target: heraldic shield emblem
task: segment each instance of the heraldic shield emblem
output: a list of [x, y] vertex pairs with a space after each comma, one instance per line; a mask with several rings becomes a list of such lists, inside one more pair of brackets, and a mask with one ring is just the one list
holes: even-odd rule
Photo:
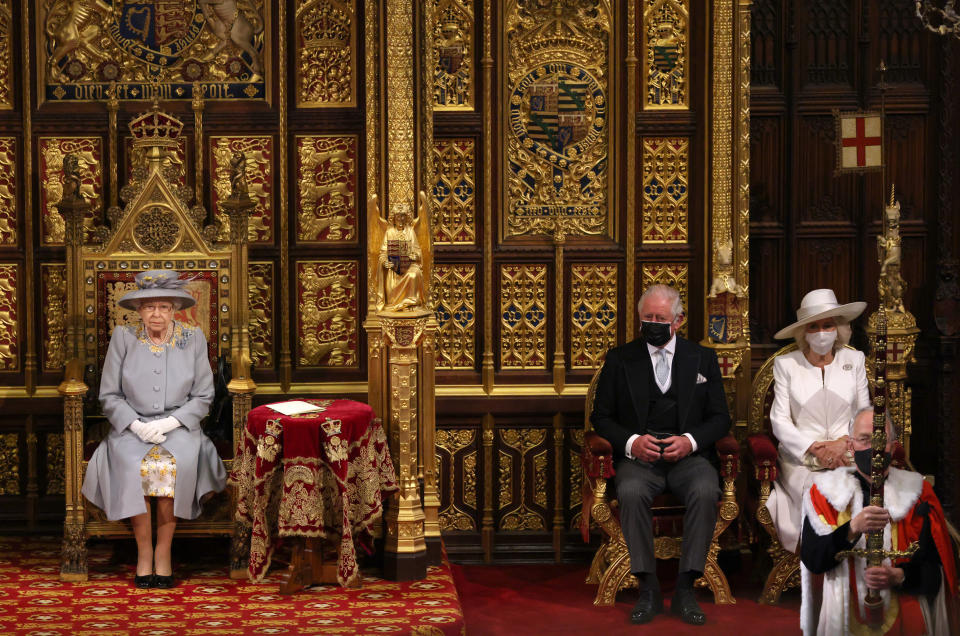
[[576, 157], [600, 139], [605, 123], [606, 104], [599, 83], [585, 70], [571, 63], [549, 63], [532, 70], [519, 82], [511, 98], [510, 119], [513, 132], [522, 140], [530, 140], [536, 152], [545, 151], [550, 161], [562, 167], [564, 158]]
[[708, 307], [708, 337], [712, 342], [726, 344], [736, 342], [743, 334], [743, 321], [739, 298], [731, 292], [723, 292], [707, 299]]
[[174, 2], [169, 0], [112, 0], [113, 20], [107, 30], [115, 43], [132, 56], [150, 64], [164, 66], [174, 66], [179, 60], [180, 56], [199, 36], [204, 25], [204, 17], [196, 0], [182, 0]]

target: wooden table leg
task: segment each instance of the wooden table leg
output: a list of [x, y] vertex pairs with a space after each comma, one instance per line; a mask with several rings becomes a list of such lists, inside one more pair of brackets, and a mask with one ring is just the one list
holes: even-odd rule
[[329, 551], [325, 552], [323, 539], [294, 537], [289, 539], [292, 543], [290, 564], [282, 574], [278, 590], [280, 594], [293, 594], [313, 584], [337, 584], [337, 556], [336, 551]]

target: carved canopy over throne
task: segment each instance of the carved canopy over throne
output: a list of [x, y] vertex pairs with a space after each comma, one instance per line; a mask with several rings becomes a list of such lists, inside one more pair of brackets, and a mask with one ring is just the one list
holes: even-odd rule
[[[629, 554], [620, 525], [618, 507], [613, 487], [613, 456], [611, 444], [592, 430], [590, 416], [602, 367], [594, 374], [588, 389], [585, 410], [585, 432], [582, 458], [583, 475], [583, 509], [581, 519], [581, 528], [584, 540], [588, 542], [591, 516], [604, 532], [602, 542], [592, 562], [586, 582], [598, 584], [594, 605], [613, 606], [618, 590], [637, 587], [636, 578], [631, 574]], [[722, 483], [722, 494], [718, 506], [716, 524], [709, 548], [703, 576], [696, 583], [696, 587], [709, 587], [717, 604], [731, 604], [736, 602], [731, 593], [728, 581], [716, 560], [720, 549], [719, 538], [740, 512], [735, 493], [735, 484], [740, 466], [739, 445], [733, 435], [727, 435], [716, 443], [715, 447], [720, 461], [719, 472]], [[657, 559], [680, 558], [682, 544], [684, 506], [676, 497], [668, 493], [653, 499], [654, 552]]]
[[[209, 358], [217, 380], [217, 394], [210, 415], [202, 425], [215, 444], [228, 472], [255, 386], [249, 377], [248, 333], [246, 327], [246, 216], [252, 206], [244, 189], [238, 188], [222, 206], [231, 223], [230, 243], [216, 241], [220, 229], [213, 215], [207, 215], [199, 201], [192, 209], [187, 203], [192, 197], [178, 166], [167, 155], [176, 147], [183, 123], [154, 104], [152, 109], [130, 122], [135, 156], [132, 180], [121, 190], [124, 208], [112, 207], [105, 219], [91, 223], [88, 203], [70, 188], [69, 161], [65, 160], [64, 197], [59, 206], [67, 227], [68, 326], [67, 333], [68, 360], [65, 378], [59, 389], [64, 398], [66, 510], [61, 578], [69, 581], [87, 579], [86, 539], [131, 535], [128, 521], [110, 521], [81, 495], [81, 486], [89, 457], [110, 428], [99, 407], [99, 375], [114, 326], [140, 321], [137, 313], [119, 308], [116, 301], [135, 286], [134, 277], [140, 270], [172, 269], [192, 279], [185, 289], [197, 299], [196, 306], [176, 312], [176, 319], [201, 328], [207, 338]], [[199, 519], [177, 523], [177, 535], [232, 535], [234, 530], [231, 497], [224, 491], [207, 503]], [[242, 569], [242, 552], [233, 552], [234, 569]]]

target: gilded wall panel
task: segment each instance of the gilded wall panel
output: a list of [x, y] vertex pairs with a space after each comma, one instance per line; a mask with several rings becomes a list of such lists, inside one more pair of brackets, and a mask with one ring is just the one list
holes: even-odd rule
[[315, 367], [319, 366], [330, 367], [356, 366], [358, 362], [358, 302], [357, 289], [359, 265], [357, 261], [340, 261], [302, 261], [297, 263], [297, 359], [300, 366]]
[[477, 529], [476, 515], [477, 497], [477, 431], [473, 429], [437, 429], [436, 434], [436, 449], [437, 483], [440, 485], [442, 508], [439, 514], [441, 529], [445, 531], [453, 530], [468, 531]]
[[42, 219], [42, 242], [46, 245], [63, 245], [65, 228], [64, 221], [56, 206], [62, 196], [62, 179], [63, 159], [65, 155], [72, 153], [78, 157], [78, 170], [81, 181], [80, 193], [92, 207], [87, 213], [85, 224], [91, 224], [101, 203], [103, 187], [102, 160], [102, 140], [98, 137], [41, 137], [38, 141], [38, 156], [40, 183], [40, 211]]
[[501, 229], [503, 237], [533, 234], [553, 234], [560, 224], [564, 234], [610, 234], [615, 226], [610, 217], [611, 184], [608, 169], [611, 133], [611, 106], [608, 102], [612, 59], [610, 41], [612, 36], [609, 0], [542, 2], [535, 0], [513, 0], [506, 5], [504, 41], [506, 66], [502, 88], [505, 138], [503, 148], [504, 215]]
[[357, 138], [353, 136], [298, 136], [296, 140], [297, 156], [297, 238], [299, 242], [355, 242], [357, 238], [357, 205], [356, 186]]
[[271, 368], [274, 364], [273, 346], [274, 284], [274, 275], [273, 262], [250, 262], [248, 271], [249, 333], [251, 362], [255, 368]]
[[266, 99], [268, 86], [266, 58], [270, 48], [270, 3], [265, 0], [237, 0], [182, 2], [162, 1], [146, 2], [123, 0], [36, 0], [36, 40], [41, 101], [103, 101], [111, 83], [116, 83], [119, 100], [141, 100], [154, 94], [155, 82], [161, 99], [191, 99], [195, 85], [199, 86], [205, 99]]
[[572, 368], [596, 368], [609, 348], [617, 343], [618, 264], [614, 263], [601, 263], [599, 264], [573, 264], [571, 268], [570, 301], [570, 320], [571, 364]]
[[333, 0], [298, 0], [296, 10], [296, 31], [297, 37], [295, 74], [298, 107], [351, 107], [356, 105], [357, 21], [355, 0], [344, 2]]
[[474, 369], [476, 360], [476, 278], [477, 266], [473, 264], [435, 264], [433, 270], [433, 283], [431, 290], [434, 310], [440, 327], [437, 352], [436, 367], [443, 369]]
[[529, 369], [546, 369], [547, 265], [533, 264], [503, 264], [500, 273], [500, 315], [501, 319], [500, 348], [500, 363], [502, 368]]
[[578, 518], [581, 512], [583, 472], [581, 458], [584, 439], [584, 429], [570, 429], [570, 442], [572, 447], [569, 451], [568, 459], [570, 468], [569, 475], [569, 509], [574, 518]]
[[64, 473], [65, 467], [64, 444], [64, 433], [49, 433], [45, 435], [46, 443], [46, 481], [44, 491], [46, 495], [63, 495], [65, 492], [65, 484]]
[[474, 58], [474, 20], [472, 0], [435, 0], [433, 31], [435, 68], [434, 69], [434, 109], [438, 111], [449, 110], [468, 110], [473, 108], [475, 102], [476, 84]]
[[17, 495], [21, 494], [20, 483], [20, 470], [19, 433], [1, 433], [0, 438], [0, 495]]
[[434, 171], [436, 181], [433, 192], [433, 207], [432, 216], [434, 245], [455, 244], [474, 245], [476, 240], [476, 141], [471, 138], [457, 138], [455, 139], [435, 139], [433, 154]]
[[641, 0], [643, 5], [641, 30], [642, 34], [641, 63], [642, 89], [645, 109], [689, 108], [689, 0]]
[[[66, 361], [66, 311], [47, 311], [42, 313], [42, 366], [45, 371], [62, 371]], [[67, 297], [66, 266], [60, 263], [46, 263], [41, 265], [41, 293], [43, 307], [66, 307]]]
[[18, 240], [17, 231], [17, 183], [18, 163], [16, 153], [16, 139], [12, 137], [0, 137], [0, 245], [17, 245]]
[[19, 361], [19, 320], [20, 308], [18, 304], [18, 290], [19, 268], [17, 264], [0, 264], [0, 370], [18, 370], [20, 366]]
[[642, 290], [654, 284], [664, 284], [674, 287], [680, 294], [684, 310], [684, 319], [680, 328], [681, 335], [686, 336], [687, 332], [688, 286], [689, 279], [688, 274], [688, 265], [683, 263], [644, 263], [642, 267]]
[[688, 218], [689, 138], [677, 138], [644, 137], [642, 141], [642, 233], [641, 242], [647, 244], [686, 243], [689, 237]]
[[13, 0], [0, 0], [0, 110], [11, 109], [13, 105], [13, 81], [12, 50], [11, 44], [16, 25], [13, 21], [12, 12], [12, 6]]
[[[500, 441], [503, 446], [500, 450], [501, 477], [508, 465], [510, 473], [518, 475], [518, 479], [507, 481], [501, 478], [500, 483], [499, 508], [500, 514], [499, 529], [507, 531], [529, 531], [546, 529], [546, 514], [548, 477], [547, 473], [546, 450], [541, 447], [547, 439], [547, 429], [537, 428], [528, 429], [505, 429], [499, 431]], [[517, 484], [517, 492], [513, 492], [513, 483]], [[530, 492], [526, 491], [529, 484]]]
[[246, 157], [246, 175], [249, 195], [256, 205], [250, 212], [248, 227], [248, 240], [252, 243], [271, 243], [273, 238], [274, 211], [272, 206], [273, 194], [273, 151], [272, 136], [215, 136], [210, 138], [211, 175], [213, 188], [212, 197], [213, 209], [220, 219], [224, 239], [229, 239], [229, 220], [220, 208], [220, 201], [224, 200], [230, 195], [230, 160], [238, 151]]

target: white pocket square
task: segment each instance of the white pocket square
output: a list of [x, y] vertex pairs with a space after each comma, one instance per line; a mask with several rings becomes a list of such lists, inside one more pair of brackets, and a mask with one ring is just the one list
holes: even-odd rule
[[699, 373], [697, 375], [696, 384], [700, 384], [708, 382], [707, 381], [706, 377]]

